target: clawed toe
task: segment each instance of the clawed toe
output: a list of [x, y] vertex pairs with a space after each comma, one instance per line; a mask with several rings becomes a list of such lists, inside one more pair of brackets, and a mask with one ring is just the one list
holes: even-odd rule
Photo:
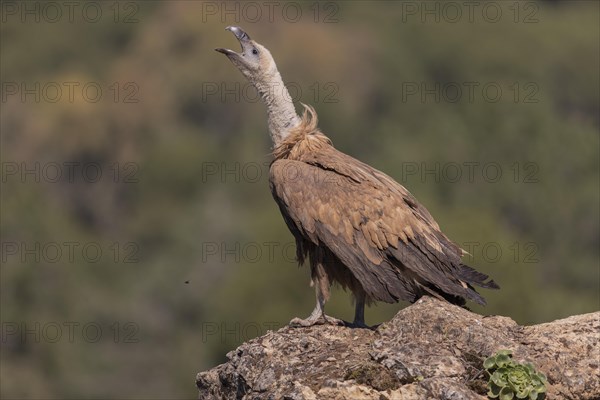
[[345, 321], [332, 317], [331, 316], [323, 315], [323, 318], [327, 321], [325, 322], [331, 325], [343, 326], [345, 325]]
[[359, 321], [355, 321], [351, 323], [349, 322], [345, 322], [345, 326], [350, 328], [367, 329], [372, 330], [376, 330], [379, 325], [379, 324], [372, 326], [367, 325], [365, 322]]
[[364, 321], [355, 321], [351, 323], [346, 321], [341, 320], [324, 314], [321, 315], [315, 318], [313, 315], [305, 319], [297, 318], [292, 319], [289, 324], [290, 327], [308, 327], [316, 325], [327, 325], [342, 326], [350, 328], [367, 329], [371, 330], [375, 330], [378, 328], [379, 324], [372, 326], [367, 325]]
[[308, 327], [316, 325], [326, 325], [324, 324], [343, 326], [345, 325], [344, 321], [323, 314], [319, 317], [315, 318], [310, 317], [305, 319], [297, 318], [292, 319], [289, 324], [290, 327]]
[[289, 326], [292, 327], [307, 327], [320, 324], [324, 324], [326, 322], [325, 321], [317, 319], [308, 319], [295, 318], [290, 321]]

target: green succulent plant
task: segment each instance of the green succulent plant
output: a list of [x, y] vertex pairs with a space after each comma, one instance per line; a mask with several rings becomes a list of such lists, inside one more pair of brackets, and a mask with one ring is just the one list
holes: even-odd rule
[[486, 359], [483, 364], [489, 375], [489, 390], [487, 394], [490, 398], [498, 398], [501, 400], [521, 399], [538, 400], [545, 398], [547, 379], [543, 373], [537, 372], [531, 363], [527, 363], [521, 364], [514, 361], [510, 350], [500, 350], [495, 354]]

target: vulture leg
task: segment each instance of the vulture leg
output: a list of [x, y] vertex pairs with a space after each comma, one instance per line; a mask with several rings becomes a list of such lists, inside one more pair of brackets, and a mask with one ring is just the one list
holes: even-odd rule
[[330, 283], [327, 275], [322, 265], [318, 265], [312, 269], [313, 271], [312, 275], [313, 283], [315, 287], [316, 297], [316, 304], [315, 308], [309, 317], [305, 319], [295, 318], [291, 320], [289, 325], [292, 327], [307, 327], [315, 325], [329, 324], [336, 325], [344, 325], [344, 321], [325, 315], [324, 308], [325, 304], [329, 297], [329, 291]]
[[365, 322], [364, 317], [364, 312], [366, 301], [366, 293], [362, 289], [355, 292], [354, 293], [356, 303], [355, 304], [355, 313], [354, 322], [350, 324], [346, 325], [353, 328], [361, 328], [374, 329], [368, 326]]
[[356, 300], [355, 309], [355, 315], [353, 325], [359, 327], [367, 327], [364, 320], [364, 315], [365, 301], [366, 297], [365, 292], [361, 290], [357, 293], [355, 293]]

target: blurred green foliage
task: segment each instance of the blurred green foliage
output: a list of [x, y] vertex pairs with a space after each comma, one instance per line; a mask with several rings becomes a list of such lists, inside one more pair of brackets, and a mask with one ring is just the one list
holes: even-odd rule
[[[3, 398], [195, 398], [194, 374], [224, 361], [224, 354], [241, 342], [310, 312], [314, 299], [307, 270], [294, 264], [292, 239], [268, 190], [269, 145], [264, 108], [229, 61], [213, 48], [239, 46], [223, 26], [237, 24], [273, 52], [285, 80], [298, 89], [295, 100], [315, 105], [324, 131], [339, 149], [379, 168], [404, 184], [433, 214], [447, 234], [473, 254], [465, 260], [500, 283], [501, 291], [482, 291], [489, 304], [476, 312], [507, 315], [526, 325], [599, 309], [599, 34], [597, 2], [500, 3], [504, 16], [495, 24], [482, 18], [480, 10], [455, 22], [412, 13], [414, 2], [302, 3], [303, 17], [293, 23], [277, 10], [271, 23], [265, 10], [256, 23], [251, 10], [222, 15], [223, 2], [99, 2], [104, 13], [98, 22], [87, 22], [76, 8], [73, 23], [64, 18], [54, 23], [4, 11], [1, 32], [2, 138], [1, 394]], [[353, 318], [349, 296], [335, 289], [327, 313], [347, 319]], [[51, 81], [66, 89], [59, 101], [51, 102], [52, 92], [22, 96], [20, 85], [35, 89], [36, 82], [42, 87]], [[380, 305], [367, 310], [367, 323], [385, 322], [403, 305]], [[52, 164], [76, 163], [75, 178], [50, 179]], [[91, 81], [104, 90], [98, 103], [83, 97], [80, 89]], [[103, 176], [96, 183], [81, 177], [82, 167], [100, 165]], [[97, 342], [81, 331], [86, 322], [102, 329]], [[96, 263], [81, 248], [90, 243], [104, 252]], [[481, 93], [486, 83], [503, 90], [500, 97]], [[76, 82], [74, 101], [68, 99], [65, 82]], [[38, 162], [41, 173], [22, 176], [23, 169], [33, 169]], [[71, 260], [64, 243], [78, 243]], [[483, 166], [501, 167], [500, 178]], [[64, 251], [58, 259], [49, 252], [57, 246]], [[63, 335], [53, 342], [55, 325]], [[72, 341], [67, 326], [75, 327]]]

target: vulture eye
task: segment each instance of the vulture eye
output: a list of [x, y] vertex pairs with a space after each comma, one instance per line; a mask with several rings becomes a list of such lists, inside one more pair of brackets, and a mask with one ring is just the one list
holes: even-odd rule
[[258, 51], [255, 47], [252, 51], [253, 54], [256, 55], [258, 54]]

